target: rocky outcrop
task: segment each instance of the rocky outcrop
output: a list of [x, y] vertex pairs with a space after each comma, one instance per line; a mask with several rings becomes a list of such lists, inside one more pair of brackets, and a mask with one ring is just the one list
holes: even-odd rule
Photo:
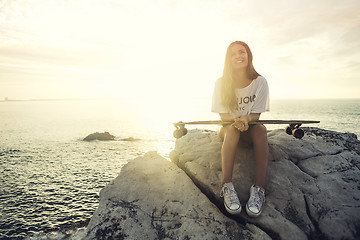
[[112, 135], [108, 132], [102, 132], [104, 133], [95, 132], [97, 133], [93, 133], [84, 138], [83, 141], [91, 141], [95, 140], [106, 141], [114, 140], [115, 138], [116, 137]]
[[[234, 218], [239, 222], [252, 224], [261, 229], [274, 239], [360, 239], [360, 169], [359, 142], [354, 134], [333, 132], [315, 128], [304, 128], [306, 133], [303, 139], [296, 139], [286, 134], [281, 130], [275, 130], [268, 133], [270, 153], [266, 191], [266, 202], [264, 210], [261, 216], [255, 219], [249, 218], [244, 211]], [[177, 140], [175, 149], [170, 155], [171, 159], [188, 174], [195, 184], [224, 212], [222, 200], [219, 195], [221, 186], [221, 169], [220, 150], [222, 142], [214, 131], [191, 130], [183, 137]], [[245, 204], [249, 195], [249, 189], [254, 180], [253, 159], [253, 152], [250, 146], [244, 147], [239, 146], [237, 153], [234, 169], [233, 181], [241, 202]]]
[[153, 152], [150, 152], [139, 158], [132, 160], [122, 168], [121, 172], [117, 178], [100, 192], [100, 203], [87, 228], [85, 239], [192, 239], [270, 239], [264, 232], [254, 225], [248, 224], [246, 227], [223, 215], [193, 183], [185, 173], [173, 163]]
[[[168, 161], [153, 151], [131, 161], [123, 167], [118, 177], [101, 191], [99, 207], [95, 212], [87, 228], [84, 239], [296, 239], [360, 239], [360, 169], [359, 142], [354, 134], [327, 131], [316, 128], [304, 128], [306, 133], [303, 139], [296, 139], [280, 130], [269, 131], [268, 135], [270, 154], [266, 191], [266, 202], [262, 215], [255, 219], [247, 216], [245, 211], [236, 216], [228, 215], [224, 209], [222, 200], [219, 195], [221, 184], [221, 169], [220, 150], [222, 142], [214, 131], [190, 130], [187, 135], [177, 140], [175, 148], [170, 155], [173, 162]], [[234, 169], [233, 181], [242, 203], [246, 203], [254, 177], [253, 164], [253, 152], [250, 146], [239, 146]]]

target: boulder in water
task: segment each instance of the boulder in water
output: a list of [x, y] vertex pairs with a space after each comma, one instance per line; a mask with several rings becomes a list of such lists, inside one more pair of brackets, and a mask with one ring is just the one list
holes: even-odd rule
[[91, 141], [96, 140], [105, 141], [114, 140], [115, 138], [116, 137], [112, 135], [108, 132], [102, 132], [104, 133], [95, 132], [97, 133], [93, 133], [89, 135], [82, 140], [87, 141]]
[[142, 139], [131, 137], [127, 137], [129, 138], [123, 138], [118, 140], [123, 141], [129, 141], [130, 142], [139, 141]]

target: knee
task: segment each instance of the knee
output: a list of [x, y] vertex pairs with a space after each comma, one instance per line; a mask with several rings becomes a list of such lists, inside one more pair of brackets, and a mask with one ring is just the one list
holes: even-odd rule
[[226, 139], [225, 138], [229, 140], [238, 140], [240, 136], [240, 132], [237, 129], [230, 125], [220, 128], [219, 135], [222, 140]]
[[261, 138], [264, 139], [264, 138], [267, 139], [267, 130], [265, 126], [263, 125], [254, 125], [252, 128], [252, 134], [254, 140], [254, 138], [257, 139]]
[[221, 127], [220, 129], [219, 127], [218, 134], [222, 141], [224, 140], [225, 134], [225, 127]]

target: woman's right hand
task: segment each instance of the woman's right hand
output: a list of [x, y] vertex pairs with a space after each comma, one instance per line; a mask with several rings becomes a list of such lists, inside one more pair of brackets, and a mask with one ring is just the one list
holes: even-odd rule
[[241, 115], [239, 116], [235, 116], [234, 119], [234, 123], [230, 124], [241, 132], [247, 131], [249, 127], [248, 121], [249, 122], [248, 118], [245, 116], [241, 116]]

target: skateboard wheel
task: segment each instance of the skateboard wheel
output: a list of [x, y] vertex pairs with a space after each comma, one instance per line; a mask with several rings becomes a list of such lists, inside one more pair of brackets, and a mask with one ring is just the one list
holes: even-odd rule
[[288, 125], [285, 129], [285, 131], [288, 135], [292, 135], [292, 128], [289, 126]]
[[177, 129], [173, 132], [173, 136], [177, 139], [183, 136], [184, 134], [183, 135], [183, 130], [181, 129]]
[[301, 139], [304, 135], [304, 131], [302, 129], [298, 128], [296, 130], [295, 128], [292, 132], [292, 135], [296, 138]]
[[185, 128], [180, 129], [182, 130], [183, 136], [187, 134], [188, 130]]

